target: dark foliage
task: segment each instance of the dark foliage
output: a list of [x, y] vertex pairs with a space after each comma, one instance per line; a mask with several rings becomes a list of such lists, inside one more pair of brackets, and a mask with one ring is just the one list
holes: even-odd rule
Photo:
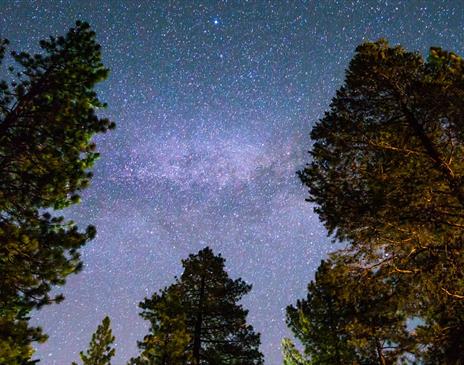
[[[115, 356], [116, 350], [112, 347], [115, 340], [115, 338], [112, 334], [110, 317], [106, 316], [102, 321], [102, 323], [98, 326], [96, 332], [92, 336], [87, 352], [80, 352], [80, 357], [83, 365], [111, 365], [111, 359]], [[76, 363], [72, 363], [72, 365], [77, 365]]]
[[205, 248], [195, 255], [190, 255], [188, 259], [183, 261], [184, 273], [172, 285], [142, 302], [139, 306], [143, 309], [141, 316], [151, 322], [150, 334], [139, 345], [142, 352], [138, 358], [132, 360], [132, 364], [172, 365], [176, 364], [211, 365], [233, 364], [240, 365], [254, 365], [263, 364], [263, 357], [259, 351], [260, 337], [246, 321], [247, 311], [236, 303], [251, 290], [251, 286], [239, 279], [231, 280], [224, 269], [224, 259], [220, 256], [215, 256], [210, 248]]
[[464, 360], [464, 246], [464, 184], [463, 142], [464, 132], [464, 61], [455, 54], [432, 47], [428, 60], [424, 60], [419, 54], [405, 51], [402, 47], [391, 47], [384, 41], [360, 45], [347, 71], [346, 81], [333, 100], [329, 112], [314, 126], [311, 136], [315, 142], [311, 150], [312, 161], [300, 174], [301, 181], [309, 188], [309, 201], [316, 204], [316, 211], [330, 232], [338, 239], [349, 243], [349, 255], [367, 272], [374, 270], [376, 281], [390, 286], [401, 298], [399, 302], [401, 313], [411, 319], [420, 318], [420, 324], [412, 333], [416, 343], [416, 356], [426, 363], [440, 363], [453, 364]]
[[[50, 291], [53, 285], [63, 285], [67, 276], [80, 270], [82, 265], [78, 249], [95, 236], [95, 228], [91, 226], [80, 232], [73, 222], [52, 215], [54, 211], [64, 208], [79, 201], [79, 192], [88, 186], [92, 175], [89, 170], [98, 157], [91, 139], [94, 134], [104, 132], [115, 126], [109, 120], [97, 117], [96, 110], [105, 106], [97, 98], [93, 89], [96, 84], [107, 77], [108, 71], [101, 62], [100, 46], [95, 42], [95, 34], [86, 23], [79, 22], [64, 37], [50, 38], [39, 43], [44, 53], [35, 55], [13, 52], [12, 56], [19, 66], [19, 71], [11, 67], [15, 82], [0, 81], [0, 241], [0, 334], [0, 364], [22, 364], [27, 362], [32, 353], [31, 342], [46, 340], [39, 328], [28, 328], [28, 314], [31, 310], [63, 299], [61, 295], [50, 297]], [[0, 52], [3, 57], [7, 41], [1, 43]]]

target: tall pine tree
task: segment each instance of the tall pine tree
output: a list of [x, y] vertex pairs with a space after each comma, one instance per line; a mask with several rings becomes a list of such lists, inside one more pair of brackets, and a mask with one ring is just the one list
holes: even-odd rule
[[[113, 127], [113, 123], [96, 115], [96, 111], [106, 105], [99, 101], [94, 91], [95, 84], [106, 78], [108, 71], [101, 62], [100, 46], [96, 43], [95, 34], [86, 23], [79, 22], [63, 37], [52, 37], [40, 43], [43, 54], [11, 53], [18, 66], [17, 71], [12, 67], [14, 82], [0, 81], [0, 242], [0, 364], [26, 364], [33, 352], [31, 342], [46, 340], [39, 328], [29, 328], [28, 323], [28, 314], [32, 309], [61, 300], [62, 296], [50, 296], [51, 286], [64, 284], [68, 275], [79, 271], [82, 265], [78, 249], [95, 236], [95, 228], [90, 226], [84, 231], [79, 231], [75, 224], [59, 216], [52, 216], [52, 212], [66, 207], [79, 201], [79, 192], [88, 186], [92, 175], [89, 170], [98, 157], [92, 138], [94, 134], [104, 132]], [[7, 42], [0, 42], [0, 55], [3, 59]]]
[[[169, 364], [216, 365], [228, 364], [245, 365], [254, 365], [263, 364], [263, 357], [259, 350], [260, 337], [246, 321], [247, 311], [237, 303], [252, 287], [240, 279], [231, 280], [224, 268], [224, 260], [220, 255], [216, 256], [210, 248], [206, 248], [182, 261], [184, 272], [175, 283], [141, 303], [142, 317], [151, 322], [150, 333], [139, 346], [142, 350], [141, 356], [132, 363], [159, 365]], [[166, 346], [176, 346], [175, 350], [170, 347], [170, 353], [177, 353], [176, 362], [164, 362]], [[144, 362], [148, 359], [144, 354], [151, 352], [151, 360]], [[167, 338], [169, 342], [162, 342]]]
[[424, 60], [420, 54], [409, 52], [400, 47], [391, 47], [384, 41], [360, 45], [347, 71], [346, 80], [331, 103], [330, 109], [315, 126], [311, 134], [314, 141], [311, 151], [312, 161], [300, 174], [302, 182], [308, 186], [310, 195], [308, 200], [316, 204], [316, 211], [328, 229], [336, 238], [350, 242], [361, 266], [382, 269], [385, 282], [395, 282], [395, 287], [402, 287], [402, 313], [408, 313], [410, 318], [421, 318], [421, 324], [414, 333], [419, 349], [416, 356], [426, 362], [453, 364], [464, 359], [464, 229], [464, 123], [464, 61], [454, 53], [432, 47], [428, 60]]

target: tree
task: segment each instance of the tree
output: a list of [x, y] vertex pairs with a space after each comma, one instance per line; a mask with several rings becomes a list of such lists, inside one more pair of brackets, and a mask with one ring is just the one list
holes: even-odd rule
[[317, 271], [315, 279], [308, 286], [308, 294], [306, 299], [297, 301], [296, 306], [287, 307], [287, 323], [297, 338], [302, 342], [306, 353], [312, 365], [371, 364], [383, 365], [396, 363], [407, 353], [411, 354], [413, 348], [411, 339], [406, 327], [406, 316], [401, 312], [399, 303], [401, 296], [393, 282], [383, 282], [383, 276], [378, 280], [377, 273], [356, 267], [343, 256], [332, 255], [329, 261], [322, 261]]
[[320, 365], [325, 364], [341, 365], [344, 364], [351, 364], [355, 358], [354, 351], [348, 345], [347, 334], [345, 328], [345, 324], [348, 320], [347, 316], [348, 309], [343, 302], [339, 291], [342, 284], [335, 281], [331, 281], [329, 276], [330, 264], [323, 261], [316, 274], [316, 280], [312, 282], [308, 285], [308, 294], [306, 300], [298, 300], [295, 307], [290, 305], [287, 309], [287, 324], [295, 335], [302, 343], [305, 349], [305, 354], [310, 358], [312, 363]]
[[[38, 328], [28, 328], [28, 314], [31, 310], [63, 299], [61, 295], [50, 297], [50, 291], [53, 285], [63, 285], [67, 276], [80, 270], [82, 266], [78, 249], [95, 236], [95, 228], [90, 226], [82, 233], [74, 223], [51, 213], [80, 201], [79, 192], [88, 186], [92, 175], [89, 170], [98, 157], [92, 138], [95, 133], [104, 132], [115, 126], [108, 120], [97, 117], [96, 111], [106, 105], [99, 101], [93, 89], [96, 84], [107, 77], [108, 71], [101, 62], [100, 46], [95, 42], [95, 34], [86, 23], [79, 22], [63, 37], [52, 37], [48, 40], [39, 42], [44, 54], [11, 53], [20, 68], [19, 72], [10, 66], [15, 82], [0, 81], [0, 241], [0, 335], [0, 363], [5, 364], [25, 364], [33, 353], [31, 341], [43, 341], [47, 338]], [[0, 46], [0, 58], [3, 58], [7, 41], [1, 41]]]
[[[93, 334], [86, 355], [84, 352], [80, 352], [80, 356], [83, 365], [111, 365], [111, 359], [115, 354], [115, 349], [111, 347], [115, 339], [115, 338], [112, 334], [110, 319], [107, 315], [101, 323], [97, 328], [96, 332]], [[73, 362], [72, 365], [78, 365]]]
[[311, 136], [314, 141], [311, 151], [312, 161], [299, 175], [302, 181], [309, 189], [309, 200], [317, 205], [315, 210], [328, 229], [339, 240], [349, 242], [360, 264], [366, 268], [381, 268], [386, 280], [394, 275], [397, 287], [404, 287], [401, 310], [412, 318], [420, 318], [422, 322], [415, 333], [419, 345], [417, 357], [432, 363], [454, 363], [464, 360], [464, 278], [463, 234], [464, 218], [462, 211], [464, 204], [463, 121], [464, 99], [464, 62], [456, 54], [432, 47], [427, 61], [418, 54], [409, 52], [400, 47], [391, 47], [384, 41], [359, 45], [347, 71], [346, 80], [331, 103], [330, 109], [312, 130]]
[[[184, 272], [175, 283], [140, 304], [142, 311], [141, 316], [151, 322], [150, 333], [139, 346], [143, 351], [139, 358], [133, 360], [133, 364], [208, 364], [212, 365], [231, 364], [244, 365], [263, 364], [263, 357], [259, 351], [260, 337], [246, 321], [247, 311], [237, 303], [252, 287], [240, 279], [231, 280], [224, 269], [224, 260], [220, 255], [216, 257], [210, 248], [206, 248], [182, 261]], [[166, 362], [166, 352], [176, 355], [176, 362]], [[145, 354], [151, 351], [151, 358], [145, 357], [148, 362], [143, 362]]]

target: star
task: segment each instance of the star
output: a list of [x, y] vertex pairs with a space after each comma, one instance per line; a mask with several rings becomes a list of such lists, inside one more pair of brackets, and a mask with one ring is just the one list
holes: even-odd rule
[[458, 1], [434, 0], [418, 2], [398, 1], [302, 1], [280, 0], [259, 1], [137, 2], [114, 0], [99, 8], [93, 0], [45, 0], [40, 2], [0, 1], [0, 34], [11, 41], [11, 51], [36, 50], [38, 39], [64, 34], [78, 18], [89, 21], [102, 47], [103, 61], [111, 71], [109, 79], [98, 86], [98, 96], [110, 106], [98, 112], [118, 123], [115, 131], [97, 138], [96, 143], [101, 156], [95, 167], [91, 187], [84, 191], [81, 204], [62, 212], [82, 229], [92, 223], [99, 234], [82, 251], [85, 268], [61, 288], [66, 298], [63, 303], [44, 307], [33, 315], [34, 323], [43, 327], [50, 339], [39, 346], [36, 356], [50, 365], [68, 364], [79, 359], [79, 351], [85, 350], [93, 332], [106, 314], [110, 316], [118, 347], [114, 364], [124, 364], [139, 351], [135, 344], [146, 335], [147, 323], [138, 316], [137, 302], [172, 282], [181, 270], [181, 261], [207, 245], [226, 259], [226, 268], [233, 279], [240, 277], [254, 286], [243, 305], [249, 309], [249, 322], [260, 332], [267, 365], [281, 364], [280, 341], [289, 334], [282, 309], [306, 295], [306, 288], [321, 260], [334, 248], [311, 205], [305, 202], [307, 193], [294, 174], [309, 161], [311, 125], [322, 116], [343, 80], [344, 73], [356, 47], [365, 39], [388, 38], [391, 43], [424, 53], [434, 44], [464, 55], [464, 3]]

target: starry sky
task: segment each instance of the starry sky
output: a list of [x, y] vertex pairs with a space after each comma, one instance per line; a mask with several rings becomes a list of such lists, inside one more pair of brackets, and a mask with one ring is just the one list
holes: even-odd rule
[[254, 287], [242, 303], [250, 310], [248, 319], [262, 335], [262, 349], [268, 365], [280, 365], [280, 339], [289, 334], [285, 324], [285, 307], [305, 295], [306, 286], [322, 258], [334, 247], [309, 204], [305, 202], [306, 193], [294, 173], [308, 161], [310, 127], [323, 113], [343, 79], [345, 69], [357, 45], [364, 41], [386, 38], [392, 43], [425, 53], [432, 44], [464, 54], [464, 4], [461, 0], [434, 1], [263, 1], [181, 1], [90, 1], [18, 1], [0, 0], [0, 35], [10, 40], [12, 49], [37, 51], [37, 41], [50, 35], [62, 35], [78, 18], [90, 22], [101, 45], [105, 64], [112, 70], [109, 79], [98, 87], [100, 98], [110, 105], [103, 113], [118, 124], [115, 132], [95, 138], [102, 156], [95, 166], [92, 186], [83, 195], [83, 202], [65, 213], [83, 227], [88, 224], [97, 225], [98, 235], [82, 252], [85, 265], [83, 272], [70, 278], [62, 289], [67, 299], [62, 304], [50, 306], [34, 314], [33, 323], [42, 325], [50, 337], [47, 343], [38, 347], [37, 355], [45, 365], [67, 364], [78, 359], [78, 351], [85, 349], [97, 325], [107, 313], [111, 318], [117, 349], [114, 365], [121, 365], [136, 354], [136, 342], [146, 334], [147, 324], [138, 317], [138, 303], [146, 296], [171, 283], [181, 272], [180, 260], [208, 245], [227, 259], [226, 268], [233, 278], [240, 276]]

